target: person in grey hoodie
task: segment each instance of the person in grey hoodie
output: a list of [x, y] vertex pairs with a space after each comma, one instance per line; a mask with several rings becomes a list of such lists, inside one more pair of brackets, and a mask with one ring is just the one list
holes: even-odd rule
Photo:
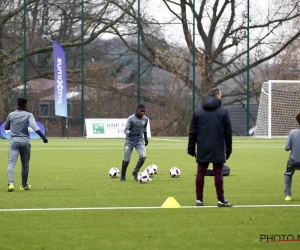
[[26, 111], [27, 107], [27, 98], [21, 97], [17, 99], [18, 108], [14, 111], [9, 114], [6, 120], [5, 129], [10, 130], [11, 136], [8, 157], [9, 155], [7, 171], [8, 179], [8, 191], [10, 192], [14, 191], [14, 174], [15, 166], [20, 155], [22, 167], [21, 173], [22, 179], [22, 184], [20, 188], [21, 191], [28, 190], [32, 187], [27, 182], [29, 170], [29, 165], [31, 150], [30, 152], [31, 146], [29, 139], [28, 125], [41, 137], [44, 143], [48, 143], [48, 140], [45, 136], [40, 130], [38, 126], [32, 113]]
[[[291, 151], [287, 162], [287, 166], [286, 171], [284, 174], [284, 189], [285, 201], [290, 201], [292, 200], [291, 195], [292, 195], [291, 190], [292, 181], [292, 177], [295, 171], [296, 170], [300, 170], [300, 127], [296, 129], [291, 130], [288, 137], [286, 142], [285, 149], [287, 151]], [[299, 125], [300, 125], [300, 112], [298, 112], [295, 117]]]
[[[232, 150], [232, 131], [230, 119], [228, 111], [222, 107], [221, 96], [221, 92], [217, 87], [209, 90], [208, 95], [202, 102], [201, 106], [194, 111], [189, 129], [188, 154], [196, 158], [197, 164], [198, 162], [196, 180], [196, 206], [203, 206], [203, 196], [204, 180], [209, 164], [213, 163], [214, 178], [218, 202], [217, 207], [229, 207], [233, 205], [224, 198], [223, 178], [222, 169], [224, 164], [231, 154]], [[196, 144], [197, 146], [197, 154], [196, 151]]]
[[128, 117], [124, 130], [126, 137], [124, 145], [124, 158], [122, 162], [120, 181], [126, 181], [126, 173], [131, 157], [133, 149], [135, 148], [139, 154], [139, 158], [137, 163], [132, 173], [134, 180], [138, 181], [138, 173], [140, 169], [143, 165], [146, 159], [146, 148], [144, 148], [148, 145], [147, 130], [148, 118], [145, 114], [146, 110], [145, 106], [142, 104], [138, 104], [135, 113]]

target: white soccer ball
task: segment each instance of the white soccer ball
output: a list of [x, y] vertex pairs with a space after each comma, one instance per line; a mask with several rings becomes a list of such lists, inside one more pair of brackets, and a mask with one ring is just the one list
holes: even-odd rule
[[174, 178], [178, 178], [180, 176], [181, 172], [179, 168], [177, 167], [172, 167], [169, 172], [171, 177]]
[[112, 178], [116, 178], [120, 176], [120, 170], [118, 168], [114, 167], [110, 169], [108, 174], [110, 174], [108, 175]]
[[146, 174], [147, 172], [149, 176], [151, 179], [155, 174], [155, 169], [152, 167], [150, 166], [146, 168], [145, 170]]
[[152, 165], [147, 166], [153, 168], [154, 170], [154, 172], [155, 176], [158, 172], [158, 166], [154, 164], [150, 164]]
[[138, 174], [138, 178], [137, 176], [139, 182], [142, 183], [147, 183], [150, 179], [150, 178], [147, 172], [142, 172]]

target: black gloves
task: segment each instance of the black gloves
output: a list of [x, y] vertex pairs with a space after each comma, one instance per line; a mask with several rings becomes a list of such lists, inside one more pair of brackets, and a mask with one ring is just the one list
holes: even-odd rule
[[231, 152], [227, 150], [226, 151], [226, 160], [228, 160], [230, 158]]
[[196, 155], [195, 150], [192, 150], [188, 149], [188, 154], [192, 156], [192, 157], [196, 157]]
[[148, 145], [147, 132], [144, 132], [144, 136], [145, 146], [147, 146]]
[[36, 133], [42, 138], [44, 143], [48, 143], [48, 139], [44, 136], [40, 130], [37, 130]]
[[193, 156], [191, 157], [196, 157], [197, 159], [196, 154], [196, 150], [195, 152], [196, 144], [196, 136], [193, 135], [195, 134], [189, 134], [188, 145], [187, 150], [189, 155]]

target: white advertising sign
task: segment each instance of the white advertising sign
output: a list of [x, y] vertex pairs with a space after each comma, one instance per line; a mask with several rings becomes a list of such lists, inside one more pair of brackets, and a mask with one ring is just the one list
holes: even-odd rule
[[[86, 133], [87, 139], [92, 138], [125, 138], [124, 130], [127, 120], [127, 118], [113, 119], [108, 119], [110, 118], [105, 119], [87, 118], [89, 119], [85, 119], [85, 123]], [[150, 125], [150, 121], [148, 120], [147, 130], [147, 134], [148, 138], [151, 138]]]

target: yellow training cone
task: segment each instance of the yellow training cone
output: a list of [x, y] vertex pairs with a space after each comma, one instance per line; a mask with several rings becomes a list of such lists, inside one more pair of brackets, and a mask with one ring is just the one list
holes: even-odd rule
[[164, 208], [179, 208], [181, 207], [180, 204], [176, 201], [174, 197], [168, 197], [164, 203], [163, 203], [161, 207]]

